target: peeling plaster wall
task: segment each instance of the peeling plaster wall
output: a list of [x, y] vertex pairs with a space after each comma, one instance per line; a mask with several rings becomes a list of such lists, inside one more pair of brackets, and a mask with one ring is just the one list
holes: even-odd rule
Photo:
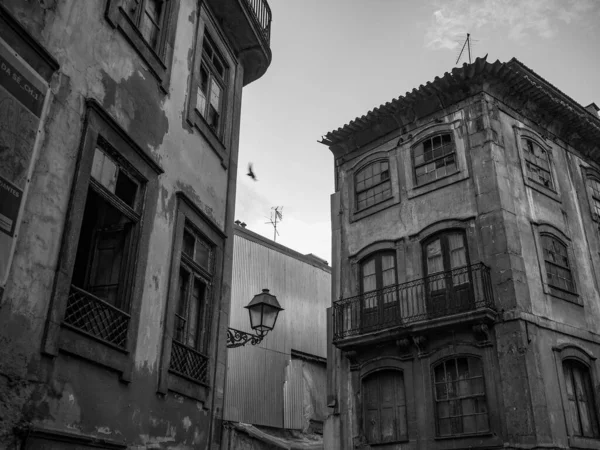
[[[199, 132], [183, 125], [187, 98], [196, 28], [198, 1], [180, 0], [170, 88], [168, 95], [160, 92], [157, 80], [121, 32], [111, 27], [105, 18], [106, 1], [48, 0], [1, 0], [3, 4], [30, 34], [61, 64], [51, 81], [51, 106], [44, 125], [45, 135], [39, 159], [36, 163], [14, 258], [0, 308], [0, 448], [18, 445], [13, 429], [36, 426], [122, 441], [132, 448], [205, 448], [221, 414], [226, 353], [224, 336], [229, 306], [232, 246], [228, 241], [225, 247], [222, 294], [219, 311], [213, 311], [212, 336], [219, 339], [218, 347], [211, 341], [211, 358], [218, 367], [211, 386], [215, 394], [202, 403], [169, 392], [164, 398], [156, 394], [176, 211], [175, 193], [182, 190], [223, 232], [230, 228], [235, 186], [237, 153], [243, 70], [241, 66], [232, 68], [236, 73], [231, 118], [231, 160], [228, 170], [224, 169], [218, 156]], [[42, 357], [41, 344], [51, 295], [86, 113], [85, 100], [96, 99], [139, 146], [153, 157], [165, 172], [159, 177], [160, 193], [153, 220], [145, 273], [136, 274], [144, 280], [136, 351], [132, 355], [134, 366], [131, 384], [122, 383], [114, 372], [81, 359], [62, 354], [55, 358]]]

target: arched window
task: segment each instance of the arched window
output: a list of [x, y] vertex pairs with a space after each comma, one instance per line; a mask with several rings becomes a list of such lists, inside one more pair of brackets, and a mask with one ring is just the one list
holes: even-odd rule
[[447, 133], [434, 136], [423, 141], [413, 150], [413, 164], [415, 172], [416, 185], [420, 185], [440, 179], [457, 171], [456, 152], [455, 146], [450, 133]]
[[592, 212], [592, 215], [595, 220], [600, 220], [600, 181], [596, 178], [591, 178], [591, 177], [587, 179], [587, 183], [589, 187], [590, 196]]
[[396, 274], [396, 257], [394, 251], [384, 251], [373, 254], [360, 262], [361, 278], [362, 310], [362, 328], [375, 327], [384, 322], [393, 321], [399, 313], [398, 309], [397, 292], [392, 286], [396, 285], [397, 281]]
[[358, 170], [355, 176], [355, 182], [356, 204], [357, 210], [362, 210], [393, 196], [392, 195], [389, 165], [387, 160], [378, 160]]
[[459, 356], [442, 361], [433, 367], [434, 391], [434, 396], [436, 419], [436, 430], [437, 436], [454, 436], [489, 432], [489, 423], [488, 410], [486, 402], [485, 387], [482, 363], [479, 358], [471, 356]]
[[550, 189], [554, 189], [548, 153], [542, 147], [532, 140], [527, 138], [523, 138], [522, 141], [525, 163], [526, 174], [529, 179]]
[[563, 369], [568, 401], [568, 415], [570, 419], [571, 427], [573, 435], [591, 438], [596, 438], [600, 437], [599, 427], [590, 374], [588, 367], [582, 363], [574, 359], [567, 359], [563, 361]]
[[408, 439], [405, 389], [403, 372], [396, 370], [380, 370], [363, 379], [363, 409], [364, 431], [369, 444], [386, 443]]
[[567, 247], [559, 240], [555, 237], [549, 234], [541, 234], [541, 240], [548, 283], [551, 287], [567, 291], [572, 293], [576, 292], [575, 286], [569, 262]]

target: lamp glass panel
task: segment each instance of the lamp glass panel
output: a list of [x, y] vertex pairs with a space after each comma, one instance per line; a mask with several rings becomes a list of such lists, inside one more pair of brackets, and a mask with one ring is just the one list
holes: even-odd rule
[[268, 330], [272, 330], [273, 328], [279, 312], [279, 310], [269, 305], [263, 305], [263, 329]]
[[251, 328], [254, 329], [260, 328], [262, 324], [262, 313], [263, 305], [256, 305], [249, 308], [248, 307], [249, 312]]

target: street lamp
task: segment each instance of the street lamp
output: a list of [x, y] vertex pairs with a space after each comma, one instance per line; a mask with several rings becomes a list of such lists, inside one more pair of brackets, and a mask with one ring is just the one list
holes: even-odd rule
[[244, 307], [249, 311], [250, 324], [252, 329], [256, 331], [256, 335], [232, 328], [228, 328], [227, 333], [227, 347], [232, 348], [246, 345], [248, 342], [252, 345], [256, 345], [261, 342], [268, 332], [274, 328], [279, 312], [283, 310], [280, 305], [275, 296], [269, 293], [269, 289], [263, 289], [262, 293], [255, 295], [248, 305]]

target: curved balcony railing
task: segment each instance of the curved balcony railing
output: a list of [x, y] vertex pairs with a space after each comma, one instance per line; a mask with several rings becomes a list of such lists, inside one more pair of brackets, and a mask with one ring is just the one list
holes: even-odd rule
[[268, 47], [270, 43], [270, 35], [271, 23], [272, 17], [271, 10], [266, 0], [244, 0], [246, 4], [250, 9], [252, 13], [251, 15], [255, 22], [255, 24], [261, 32], [264, 39]]
[[492, 292], [489, 268], [481, 262], [470, 266], [436, 274], [420, 279], [387, 287], [337, 301], [333, 306], [333, 327], [334, 341], [362, 334], [415, 323], [483, 308], [495, 309]]

